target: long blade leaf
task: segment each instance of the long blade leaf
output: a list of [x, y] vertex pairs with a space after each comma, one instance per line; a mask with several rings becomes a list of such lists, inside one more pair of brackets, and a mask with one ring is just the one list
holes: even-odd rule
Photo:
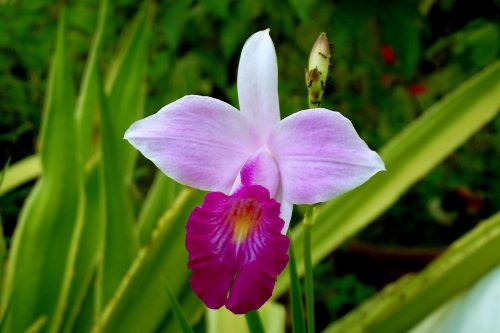
[[500, 212], [482, 223], [450, 246], [446, 251], [419, 274], [409, 278], [405, 277], [395, 285], [391, 285], [342, 319], [326, 329], [324, 333], [348, 332], [352, 331], [375, 332], [405, 332], [439, 306], [470, 286], [493, 268], [500, 264]]
[[[103, 190], [101, 183], [101, 179], [98, 166], [94, 166], [85, 174], [85, 194], [86, 200], [85, 219], [76, 260], [74, 276], [68, 300], [68, 305], [64, 315], [63, 332], [70, 332], [81, 308], [86, 292], [90, 285], [92, 276], [96, 269], [96, 264], [102, 249], [103, 227], [104, 223]], [[92, 120], [100, 106], [98, 61], [108, 10], [108, 0], [102, 0], [100, 4], [97, 28], [91, 49], [88, 58], [76, 106], [76, 116], [80, 153], [83, 168], [89, 158], [91, 143]]]
[[200, 203], [203, 194], [186, 188], [180, 195], [170, 210], [161, 218], [148, 243], [143, 246], [138, 253], [130, 269], [122, 280], [118, 289], [104, 310], [101, 320], [92, 332], [150, 332], [160, 325], [170, 308], [165, 288], [165, 279], [175, 295], [183, 288], [189, 275], [187, 267], [187, 252], [184, 246], [184, 235], [185, 231], [184, 224], [194, 206]]
[[98, 142], [94, 142], [92, 135], [95, 118], [100, 107], [100, 102], [98, 61], [100, 56], [108, 13], [108, 0], [99, 1], [100, 5], [96, 30], [91, 48], [89, 53], [80, 87], [80, 92], [77, 99], [76, 108], [76, 114], [79, 145], [83, 163], [86, 163], [91, 155], [93, 147], [99, 147]]
[[42, 315], [47, 315], [47, 325], [43, 326], [43, 331], [58, 331], [66, 304], [83, 221], [84, 202], [82, 173], [78, 159], [77, 141], [75, 136], [74, 95], [71, 73], [67, 59], [65, 40], [65, 15], [62, 11], [60, 18], [56, 47], [50, 73], [40, 140], [40, 152], [43, 176], [35, 186], [23, 208], [13, 242], [11, 257], [7, 270], [5, 292], [2, 299], [2, 308], [5, 309], [6, 302], [10, 299], [10, 318], [6, 318], [10, 326], [6, 329], [14, 332], [22, 332]]
[[193, 331], [188, 322], [188, 321], [185, 316], [177, 299], [168, 286], [166, 286], [167, 295], [169, 299], [170, 303], [170, 305], [173, 311], [180, 328], [181, 328], [182, 332], [187, 333], [192, 333]]
[[13, 164], [6, 169], [4, 178], [0, 186], [0, 195], [4, 194], [17, 187], [38, 177], [41, 173], [41, 163], [39, 155], [35, 154], [27, 157]]
[[164, 175], [161, 171], [157, 171], [153, 183], [143, 204], [138, 219], [139, 237], [142, 245], [149, 240], [151, 233], [156, 227], [158, 221], [161, 216], [174, 201], [182, 186], [178, 184], [173, 180]]
[[113, 116], [113, 138], [116, 142], [114, 145], [117, 150], [116, 156], [120, 159], [119, 163], [127, 180], [131, 177], [137, 153], [123, 138], [126, 129], [143, 114], [146, 92], [146, 83], [145, 78], [147, 61], [146, 57], [150, 30], [154, 13], [154, 8], [152, 2], [146, 1], [135, 18], [123, 35], [116, 57], [112, 64], [106, 81], [105, 90], [108, 100], [108, 104]]
[[149, 27], [151, 22], [150, 3], [146, 1], [128, 29], [124, 33], [120, 47], [108, 77], [107, 83], [104, 90], [107, 95], [101, 100], [101, 119], [102, 125], [101, 138], [102, 160], [102, 174], [104, 182], [105, 210], [105, 232], [102, 281], [102, 301], [105, 305], [113, 294], [133, 261], [139, 249], [138, 235], [134, 223], [134, 214], [132, 208], [132, 202], [128, 192], [128, 182], [133, 164], [132, 157], [135, 153], [123, 138], [126, 127], [142, 113], [145, 87], [146, 43], [148, 39]]

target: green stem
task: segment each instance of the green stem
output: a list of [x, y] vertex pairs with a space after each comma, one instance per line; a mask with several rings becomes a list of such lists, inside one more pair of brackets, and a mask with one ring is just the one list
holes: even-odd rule
[[314, 307], [314, 294], [313, 275], [313, 271], [311, 253], [311, 235], [314, 222], [313, 217], [313, 206], [309, 206], [306, 211], [304, 222], [304, 253], [305, 283], [306, 312], [307, 324], [307, 331], [310, 333], [315, 333]]
[[249, 311], [245, 316], [249, 330], [252, 333], [264, 333], [265, 331], [258, 312], [256, 311]]
[[290, 246], [289, 250], [290, 262], [290, 267], [289, 271], [290, 275], [290, 294], [292, 318], [292, 333], [305, 333], [306, 329], [304, 315], [302, 300], [302, 294], [299, 280], [297, 272], [297, 268], [295, 259], [294, 248], [292, 240], [290, 238]]

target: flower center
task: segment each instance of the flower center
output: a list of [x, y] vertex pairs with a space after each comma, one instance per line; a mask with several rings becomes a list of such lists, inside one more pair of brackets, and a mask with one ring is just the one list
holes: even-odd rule
[[229, 214], [229, 219], [232, 224], [233, 228], [233, 241], [238, 244], [244, 242], [254, 227], [256, 227], [260, 222], [262, 218], [262, 209], [257, 201], [253, 199], [239, 199], [233, 203], [233, 205]]

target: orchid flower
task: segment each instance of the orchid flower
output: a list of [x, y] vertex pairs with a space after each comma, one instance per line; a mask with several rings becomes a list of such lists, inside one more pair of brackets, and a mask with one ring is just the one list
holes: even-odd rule
[[313, 204], [326, 201], [363, 183], [376, 173], [384, 169], [384, 163], [376, 152], [372, 151], [358, 135], [349, 120], [339, 113], [321, 108], [300, 111], [280, 121], [276, 53], [268, 30], [254, 33], [244, 44], [239, 64], [237, 81], [238, 95], [241, 112], [227, 103], [210, 97], [190, 95], [164, 106], [159, 112], [132, 124], [125, 134], [125, 138], [164, 173], [181, 184], [209, 191], [201, 206], [194, 208], [186, 224], [186, 246], [189, 253], [188, 266], [192, 271], [190, 286], [207, 307], [215, 309], [225, 306], [234, 313], [241, 314], [258, 308], [270, 298], [277, 277], [287, 265], [289, 241], [286, 235], [294, 204]]

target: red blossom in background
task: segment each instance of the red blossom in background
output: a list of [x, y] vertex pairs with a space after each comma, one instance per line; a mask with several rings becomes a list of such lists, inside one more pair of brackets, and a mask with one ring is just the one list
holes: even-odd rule
[[396, 63], [397, 59], [397, 58], [396, 54], [391, 46], [387, 44], [384, 44], [380, 49], [382, 57], [384, 61], [387, 65], [393, 65]]
[[421, 83], [415, 83], [417, 84], [413, 84], [407, 87], [407, 91], [408, 91], [410, 95], [414, 96], [414, 97], [422, 95], [427, 91], [427, 89], [425, 85]]

